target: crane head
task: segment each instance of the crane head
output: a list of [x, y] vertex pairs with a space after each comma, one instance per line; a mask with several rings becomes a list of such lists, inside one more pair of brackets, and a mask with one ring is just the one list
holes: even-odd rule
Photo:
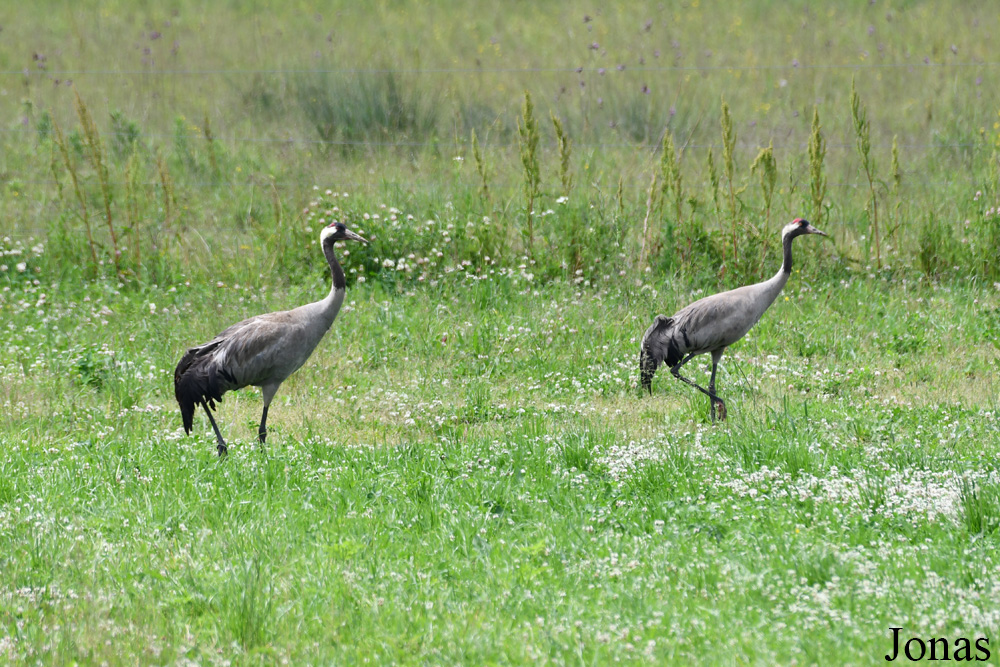
[[788, 236], [793, 237], [805, 234], [817, 234], [823, 236], [829, 235], [812, 226], [809, 221], [802, 218], [796, 218], [782, 230], [782, 237]]
[[640, 381], [642, 390], [647, 391], [651, 396], [652, 392], [651, 382], [658, 366], [658, 361], [649, 352], [644, 346], [640, 351], [639, 363]]
[[323, 228], [321, 235], [321, 243], [326, 242], [329, 238], [333, 241], [347, 240], [358, 241], [363, 243], [367, 243], [366, 239], [348, 229], [342, 222], [336, 221]]
[[671, 365], [679, 361], [679, 357], [675, 358], [677, 350], [672, 348], [664, 336], [673, 324], [673, 319], [659, 314], [643, 335], [640, 343], [639, 366], [640, 384], [642, 389], [652, 394], [651, 382], [659, 365], [665, 360]]

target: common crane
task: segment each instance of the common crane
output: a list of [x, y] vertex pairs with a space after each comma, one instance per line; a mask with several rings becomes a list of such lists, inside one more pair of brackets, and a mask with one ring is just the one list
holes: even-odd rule
[[320, 243], [332, 275], [332, 284], [329, 294], [322, 300], [289, 310], [259, 315], [230, 326], [207, 343], [188, 349], [175, 369], [175, 397], [180, 407], [185, 433], [191, 434], [194, 412], [198, 405], [204, 406], [218, 441], [217, 450], [220, 457], [227, 454], [227, 447], [211, 412], [225, 393], [251, 385], [262, 388], [263, 410], [258, 431], [261, 446], [265, 443], [268, 408], [281, 383], [304, 364], [334, 321], [344, 300], [346, 287], [345, 275], [335, 255], [334, 244], [341, 240], [368, 242], [339, 222], [334, 222], [322, 229]]
[[[791, 246], [793, 238], [806, 234], [828, 235], [814, 227], [805, 219], [797, 218], [782, 229], [783, 261], [778, 273], [768, 280], [706, 297], [687, 306], [670, 317], [658, 315], [643, 336], [640, 344], [639, 367], [642, 388], [652, 393], [651, 381], [659, 365], [666, 364], [676, 378], [696, 388], [710, 398], [712, 422], [716, 420], [716, 404], [722, 421], [726, 418], [726, 405], [716, 393], [715, 386], [717, 367], [726, 348], [744, 336], [757, 322], [783, 289], [790, 275], [792, 264]], [[680, 374], [680, 370], [692, 357], [710, 352], [712, 356], [711, 379], [707, 390]]]

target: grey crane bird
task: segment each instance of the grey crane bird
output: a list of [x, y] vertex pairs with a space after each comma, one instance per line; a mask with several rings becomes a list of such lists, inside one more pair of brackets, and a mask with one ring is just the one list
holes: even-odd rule
[[346, 288], [345, 275], [334, 253], [334, 245], [338, 240], [367, 241], [337, 221], [323, 228], [319, 240], [332, 273], [332, 287], [325, 299], [289, 310], [259, 315], [230, 326], [207, 343], [188, 349], [175, 369], [175, 396], [180, 408], [185, 432], [191, 434], [195, 409], [199, 405], [204, 406], [218, 441], [217, 449], [220, 457], [227, 453], [226, 444], [212, 415], [212, 411], [225, 393], [251, 385], [261, 387], [263, 398], [263, 410], [258, 431], [260, 445], [265, 443], [268, 408], [281, 383], [304, 364], [333, 323], [343, 303]]
[[[640, 344], [639, 369], [642, 388], [652, 393], [652, 379], [659, 365], [664, 363], [676, 378], [696, 388], [710, 398], [712, 420], [715, 421], [717, 405], [720, 419], [726, 419], [726, 405], [716, 393], [715, 386], [717, 367], [726, 348], [743, 337], [757, 322], [778, 296], [789, 278], [792, 266], [791, 246], [793, 238], [806, 234], [828, 235], [811, 225], [807, 220], [797, 218], [782, 229], [783, 262], [777, 274], [768, 280], [706, 297], [687, 306], [670, 317], [658, 315], [643, 336]], [[707, 390], [680, 374], [680, 369], [693, 357], [710, 352], [712, 356], [711, 379]]]

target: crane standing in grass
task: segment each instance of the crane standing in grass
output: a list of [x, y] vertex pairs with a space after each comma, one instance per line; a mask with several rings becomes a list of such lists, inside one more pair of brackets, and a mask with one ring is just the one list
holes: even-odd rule
[[367, 241], [340, 222], [335, 222], [323, 228], [319, 240], [332, 273], [332, 287], [325, 299], [290, 310], [259, 315], [230, 326], [208, 343], [188, 349], [175, 369], [175, 396], [180, 407], [185, 433], [191, 433], [196, 405], [204, 406], [218, 441], [217, 449], [220, 457], [227, 454], [227, 447], [211, 412], [224, 393], [251, 385], [262, 387], [263, 410], [258, 432], [259, 442], [265, 443], [268, 408], [280, 384], [305, 363], [334, 321], [344, 300], [346, 287], [345, 275], [334, 253], [334, 244], [340, 240]]
[[[811, 225], [807, 220], [797, 218], [782, 229], [783, 262], [777, 274], [764, 282], [738, 288], [701, 299], [680, 310], [670, 318], [659, 314], [643, 336], [640, 347], [639, 368], [642, 388], [652, 393], [651, 382], [659, 364], [666, 364], [676, 378], [696, 388], [710, 398], [712, 422], [716, 421], [716, 407], [723, 421], [727, 415], [725, 403], [716, 394], [715, 383], [718, 364], [726, 348], [744, 336], [757, 322], [783, 289], [790, 275], [792, 264], [791, 244], [795, 237], [806, 234], [827, 235]], [[692, 358], [703, 353], [712, 353], [711, 379], [707, 390], [680, 374], [680, 369]]]

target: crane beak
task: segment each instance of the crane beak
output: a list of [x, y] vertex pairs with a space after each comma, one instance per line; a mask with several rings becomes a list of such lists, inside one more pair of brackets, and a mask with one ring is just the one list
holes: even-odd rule
[[349, 230], [345, 230], [344, 240], [351, 240], [361, 242], [366, 244], [369, 242], [359, 235]]
[[807, 233], [813, 234], [817, 234], [826, 237], [830, 236], [826, 233], [821, 231], [810, 224], [807, 228]]

